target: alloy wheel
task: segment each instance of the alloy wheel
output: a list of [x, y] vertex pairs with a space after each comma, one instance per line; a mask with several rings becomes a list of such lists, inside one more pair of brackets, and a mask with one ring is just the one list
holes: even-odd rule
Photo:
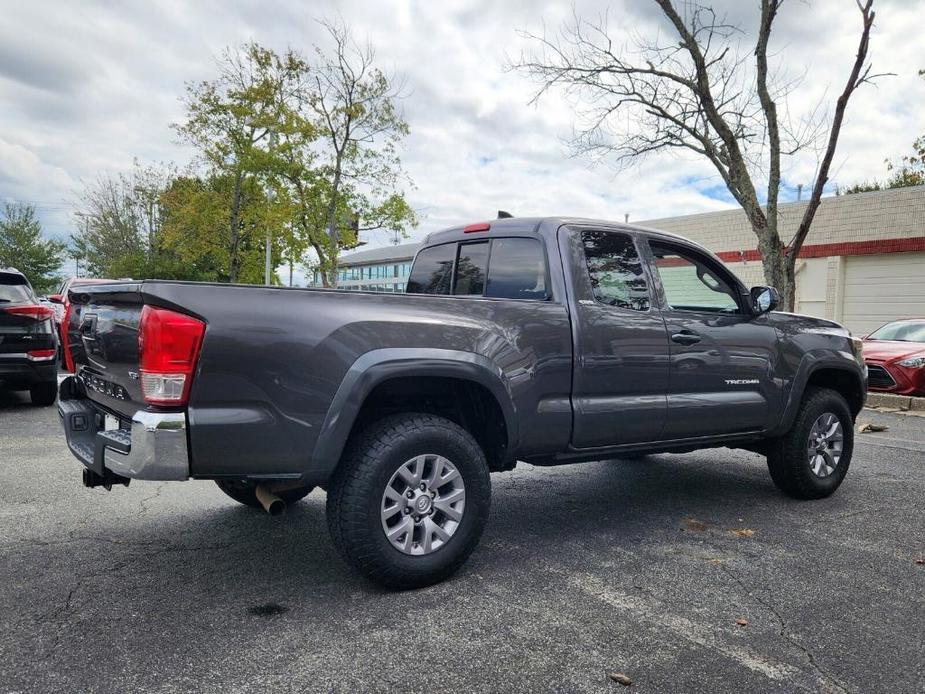
[[841, 458], [844, 442], [844, 433], [840, 419], [834, 413], [826, 412], [817, 418], [810, 430], [807, 442], [807, 457], [810, 468], [814, 475], [821, 478], [827, 477], [835, 471]]
[[391, 545], [403, 553], [411, 555], [426, 555], [438, 550], [447, 543], [459, 527], [465, 508], [465, 487], [461, 474], [452, 462], [442, 456], [434, 454], [422, 454], [404, 462], [393, 474], [385, 488], [381, 503], [381, 519], [383, 530]]

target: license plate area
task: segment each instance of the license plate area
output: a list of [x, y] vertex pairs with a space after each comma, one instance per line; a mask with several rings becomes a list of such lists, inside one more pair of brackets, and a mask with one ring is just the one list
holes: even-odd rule
[[104, 430], [109, 431], [116, 430], [120, 428], [120, 422], [119, 418], [107, 413], [104, 417]]

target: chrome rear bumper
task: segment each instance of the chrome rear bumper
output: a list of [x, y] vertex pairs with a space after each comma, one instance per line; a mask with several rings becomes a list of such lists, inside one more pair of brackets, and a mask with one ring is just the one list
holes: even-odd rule
[[66, 380], [61, 386], [58, 407], [69, 449], [86, 467], [99, 475], [104, 475], [106, 470], [126, 478], [144, 480], [187, 480], [190, 474], [185, 413], [136, 411], [130, 423], [123, 421], [120, 428], [106, 431], [105, 426], [105, 413], [86, 397], [74, 397], [75, 387]]

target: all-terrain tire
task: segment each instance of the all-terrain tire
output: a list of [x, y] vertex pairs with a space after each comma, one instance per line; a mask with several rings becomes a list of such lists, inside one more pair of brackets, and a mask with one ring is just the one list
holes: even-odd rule
[[[236, 501], [250, 507], [263, 510], [263, 507], [256, 495], [256, 483], [239, 480], [225, 480], [221, 479], [216, 481], [217, 486], [227, 495]], [[288, 505], [298, 502], [306, 496], [313, 490], [313, 486], [306, 486], [274, 493]]]
[[30, 387], [30, 393], [32, 404], [36, 406], [52, 406], [56, 401], [58, 390], [57, 382], [44, 382], [35, 384]]
[[[488, 519], [490, 504], [490, 476], [484, 453], [471, 435], [452, 421], [435, 415], [420, 413], [402, 413], [383, 418], [352, 437], [328, 489], [327, 518], [333, 543], [343, 559], [370, 580], [388, 588], [401, 590], [419, 588], [442, 581], [459, 569], [477, 545]], [[443, 545], [426, 554], [408, 554], [395, 547], [387, 538], [382, 519], [383, 494], [399, 468], [421, 455], [443, 457], [457, 469], [464, 484], [465, 506], [455, 531]]]
[[[846, 475], [852, 458], [854, 438], [854, 424], [850, 409], [844, 397], [836, 391], [827, 388], [811, 387], [806, 390], [800, 408], [790, 429], [786, 434], [769, 442], [767, 457], [768, 466], [773, 483], [785, 494], [798, 499], [817, 499], [829, 496], [840, 486]], [[840, 459], [831, 474], [821, 477], [814, 474], [808, 455], [810, 434], [815, 422], [826, 413], [835, 414], [841, 425], [843, 439]]]

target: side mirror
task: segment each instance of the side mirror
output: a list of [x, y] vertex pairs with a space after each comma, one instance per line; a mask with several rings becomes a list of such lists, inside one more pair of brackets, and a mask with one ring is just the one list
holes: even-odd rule
[[63, 304], [64, 302], [63, 296], [60, 294], [51, 294], [46, 297], [51, 303], [58, 304]]
[[773, 311], [780, 303], [780, 296], [778, 292], [774, 287], [762, 286], [757, 286], [750, 289], [750, 294], [753, 311], [758, 315]]

